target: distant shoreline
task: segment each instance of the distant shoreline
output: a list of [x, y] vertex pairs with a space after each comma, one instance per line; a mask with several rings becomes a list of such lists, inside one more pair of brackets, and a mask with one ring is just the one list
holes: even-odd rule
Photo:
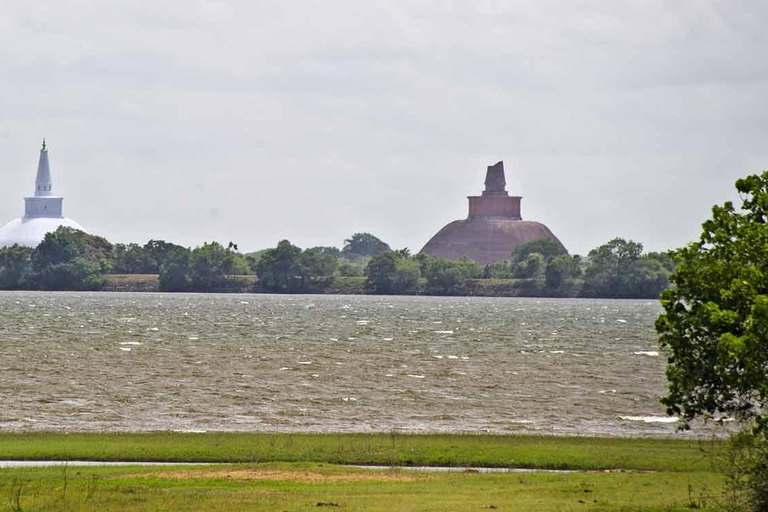
[[[460, 294], [442, 294], [428, 293], [423, 282], [415, 289], [399, 294], [385, 294], [389, 295], [420, 296], [493, 297], [532, 298], [593, 298], [613, 299], [617, 297], [580, 297], [577, 287], [564, 290], [554, 290], [550, 293], [527, 293], [525, 289], [515, 286], [516, 279], [475, 279], [470, 293]], [[149, 274], [108, 274], [102, 292], [138, 292], [177, 293], [164, 291], [159, 288], [159, 275]], [[364, 277], [338, 277], [324, 286], [318, 286], [303, 292], [291, 294], [296, 295], [363, 295], [384, 296], [366, 289]], [[250, 275], [230, 276], [228, 286], [210, 290], [187, 290], [192, 293], [254, 293], [270, 295], [277, 294], [258, 286], [256, 276]], [[658, 297], [635, 297], [631, 299], [648, 300], [658, 300]]]

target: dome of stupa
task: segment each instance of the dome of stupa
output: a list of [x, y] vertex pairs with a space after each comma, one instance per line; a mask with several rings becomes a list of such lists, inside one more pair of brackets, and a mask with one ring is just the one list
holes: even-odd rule
[[50, 170], [47, 145], [44, 140], [40, 154], [34, 196], [25, 198], [25, 213], [23, 217], [10, 221], [0, 229], [0, 248], [17, 244], [29, 247], [36, 247], [43, 239], [48, 232], [54, 231], [61, 226], [84, 230], [77, 222], [63, 217], [63, 197], [53, 196], [53, 186]]
[[550, 239], [563, 246], [547, 226], [539, 222], [522, 220], [520, 204], [522, 198], [517, 196], [509, 196], [506, 187], [503, 162], [499, 162], [495, 165], [487, 167], [486, 188], [481, 196], [469, 196], [469, 215], [467, 219], [454, 221], [445, 226], [427, 242], [422, 251], [428, 255], [450, 259], [457, 259], [467, 257], [482, 265], [510, 259], [515, 248], [526, 243], [541, 239]]

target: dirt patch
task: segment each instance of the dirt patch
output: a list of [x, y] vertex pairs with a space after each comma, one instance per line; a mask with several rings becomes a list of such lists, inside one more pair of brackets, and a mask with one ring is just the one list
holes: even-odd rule
[[119, 478], [146, 478], [151, 477], [163, 479], [182, 480], [196, 480], [227, 479], [235, 481], [287, 481], [317, 483], [332, 482], [347, 482], [366, 481], [371, 482], [414, 481], [418, 479], [418, 475], [381, 471], [367, 471], [343, 473], [321, 473], [306, 471], [243, 469], [235, 469], [231, 470], [180, 470], [139, 473], [127, 475], [120, 475]]

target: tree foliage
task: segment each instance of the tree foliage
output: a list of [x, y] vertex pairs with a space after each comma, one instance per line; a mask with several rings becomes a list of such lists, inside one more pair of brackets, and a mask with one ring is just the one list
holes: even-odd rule
[[185, 248], [177, 244], [161, 240], [150, 239], [143, 247], [146, 257], [147, 266], [144, 270], [144, 273], [158, 273], [161, 265], [163, 265], [170, 254], [174, 251]]
[[344, 277], [361, 277], [365, 275], [365, 266], [359, 264], [345, 261], [338, 264], [337, 271], [339, 276]]
[[149, 274], [157, 272], [156, 264], [151, 264], [153, 263], [143, 247], [135, 243], [126, 244], [116, 243], [113, 249], [113, 263], [112, 272], [118, 274]]
[[170, 253], [178, 249], [184, 249], [182, 246], [161, 240], [156, 240], [152, 239], [142, 246], [136, 243], [124, 244], [118, 243], [114, 245], [113, 252], [113, 264], [111, 272], [117, 274], [155, 274], [159, 273], [160, 267], [163, 264]]
[[217, 242], [211, 242], [195, 248], [190, 254], [189, 263], [189, 277], [190, 285], [194, 290], [207, 291], [223, 287], [227, 282], [228, 276], [232, 275], [237, 247], [231, 241], [226, 248]]
[[18, 245], [0, 248], [0, 289], [6, 290], [21, 289], [29, 286], [29, 281], [32, 268], [32, 257], [34, 249], [29, 248]]
[[86, 233], [80, 230], [60, 226], [56, 231], [46, 234], [44, 239], [35, 250], [32, 257], [33, 279], [38, 287], [48, 290], [97, 290], [103, 287], [105, 280], [104, 275], [112, 267], [112, 245], [104, 238]]
[[453, 295], [467, 292], [469, 280], [482, 276], [482, 268], [477, 265], [474, 261], [467, 258], [463, 258], [459, 260], [450, 260], [442, 258], [426, 257], [422, 259], [420, 267], [423, 276], [427, 281], [426, 289], [429, 294], [440, 294]]
[[588, 266], [584, 273], [585, 280], [582, 295], [589, 297], [620, 298], [655, 298], [668, 286], [670, 275], [674, 266], [671, 256], [658, 253], [643, 254], [643, 245], [630, 240], [628, 241], [621, 238], [614, 239], [590, 251], [588, 255]]
[[390, 246], [375, 236], [369, 233], [356, 233], [349, 239], [345, 240], [345, 244], [341, 252], [344, 257], [362, 257], [367, 256], [369, 257], [376, 256], [390, 250]]
[[482, 277], [485, 279], [507, 279], [512, 278], [513, 274], [511, 262], [504, 260], [494, 263], [486, 264], [483, 269], [483, 273]]
[[340, 258], [342, 254], [340, 249], [336, 247], [330, 246], [317, 246], [306, 249], [307, 251], [319, 256], [330, 256], [334, 258]]
[[407, 250], [394, 251], [390, 250], [374, 257], [370, 260], [366, 268], [366, 285], [376, 293], [385, 294], [394, 294], [403, 293], [416, 287], [420, 276], [420, 266], [418, 261], [410, 256]]
[[185, 291], [190, 288], [190, 257], [191, 251], [183, 247], [177, 247], [168, 251], [163, 257], [163, 261], [159, 268], [159, 286], [160, 290], [174, 292]]
[[[330, 246], [313, 247], [304, 251], [286, 241], [277, 247], [243, 255], [233, 243], [227, 248], [213, 241], [193, 250], [162, 240], [151, 240], [142, 246], [134, 243], [112, 245], [103, 238], [81, 233], [84, 250], [49, 245], [45, 251], [62, 266], [42, 271], [45, 263], [35, 268], [31, 259], [25, 263], [23, 254], [4, 250], [0, 267], [0, 287], [25, 289], [50, 287], [79, 289], [83, 284], [65, 284], [69, 279], [80, 280], [84, 272], [91, 272], [84, 261], [75, 259], [85, 256], [91, 263], [98, 262], [99, 273], [140, 274], [159, 274], [160, 289], [164, 291], [186, 291], [240, 290], [245, 282], [231, 277], [260, 272], [259, 290], [280, 292], [317, 292], [330, 286], [335, 277], [366, 277], [367, 287], [374, 293], [424, 293], [446, 295], [485, 293], [533, 296], [577, 296], [580, 290], [582, 267], [589, 265], [577, 256], [569, 257], [560, 244], [548, 239], [536, 240], [520, 247], [506, 260], [480, 268], [469, 260], [445, 260], [421, 254], [412, 257], [407, 250], [395, 251], [391, 256], [399, 261], [388, 277], [377, 272], [388, 268], [385, 260], [379, 260], [371, 267], [375, 274], [366, 273], [373, 256], [358, 255], [354, 252], [376, 252], [370, 247], [382, 248], [387, 245], [368, 233], [358, 233], [348, 240], [346, 253]], [[667, 277], [674, 268], [674, 260], [667, 254], [640, 254], [630, 266], [612, 265], [612, 259], [604, 256], [606, 246], [616, 245], [614, 240], [592, 252], [593, 262], [590, 272], [592, 280], [584, 290], [586, 296], [629, 297], [653, 297], [668, 284]], [[510, 281], [485, 284], [475, 280], [483, 278]], [[617, 239], [624, 243], [643, 248], [638, 244]], [[420, 287], [418, 278], [424, 278], [425, 287]], [[621, 247], [607, 250], [609, 256]]]
[[566, 254], [560, 254], [548, 259], [544, 273], [545, 284], [547, 288], [554, 289], [558, 289], [564, 286], [570, 280], [580, 275], [581, 271], [580, 267], [581, 259], [578, 255], [574, 256], [570, 256]]
[[304, 251], [287, 240], [282, 240], [275, 248], [264, 251], [256, 265], [256, 272], [261, 286], [271, 291], [292, 293], [309, 289], [312, 285], [322, 279], [331, 278], [336, 270], [337, 260], [334, 256], [328, 254], [320, 255], [308, 250]]
[[511, 256], [513, 265], [522, 262], [528, 259], [530, 255], [537, 253], [541, 255], [546, 262], [558, 255], [568, 254], [562, 245], [551, 239], [547, 238], [541, 238], [521, 245], [515, 248]]
[[486, 265], [483, 271], [483, 278], [514, 278], [518, 280], [515, 285], [519, 291], [525, 295], [531, 295], [572, 293], [574, 279], [580, 276], [581, 272], [580, 267], [581, 260], [579, 256], [570, 257], [560, 243], [547, 238], [532, 241], [517, 247], [513, 252], [509, 262], [504, 261]]
[[676, 251], [677, 267], [671, 281], [673, 286], [662, 294], [663, 313], [656, 323], [661, 345], [668, 353], [667, 375], [669, 383], [668, 394], [662, 399], [669, 413], [681, 415], [687, 425], [695, 417], [717, 418], [727, 416], [743, 420], [755, 419], [760, 429], [768, 430], [768, 296], [768, 171], [759, 176], [755, 175], [736, 181], [736, 188], [742, 196], [742, 207], [737, 210], [731, 202], [713, 207], [711, 219], [706, 221], [699, 241]]
[[544, 277], [544, 273], [547, 264], [547, 260], [542, 253], [534, 252], [528, 254], [523, 260], [519, 261], [513, 265], [513, 277], [541, 281]]

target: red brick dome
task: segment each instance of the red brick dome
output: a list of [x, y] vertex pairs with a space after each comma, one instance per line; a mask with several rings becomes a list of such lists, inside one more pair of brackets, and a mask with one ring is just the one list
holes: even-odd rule
[[516, 247], [535, 240], [546, 238], [552, 239], [562, 246], [561, 242], [554, 235], [545, 225], [538, 222], [511, 219], [475, 218], [464, 219], [451, 222], [434, 235], [424, 247], [421, 252], [434, 256], [451, 259], [459, 259], [466, 256], [479, 264], [487, 264], [510, 259], [512, 253]]
[[509, 260], [513, 251], [519, 246], [532, 241], [547, 238], [557, 242], [562, 248], [562, 244], [557, 238], [545, 225], [538, 222], [522, 220], [520, 212], [521, 197], [509, 196], [505, 188], [503, 161], [493, 166], [489, 166], [486, 179], [486, 189], [481, 196], [469, 196], [469, 217], [465, 220], [458, 220], [448, 224], [429, 240], [421, 251], [432, 256], [452, 259], [469, 258], [480, 264], [494, 263], [503, 260]]

